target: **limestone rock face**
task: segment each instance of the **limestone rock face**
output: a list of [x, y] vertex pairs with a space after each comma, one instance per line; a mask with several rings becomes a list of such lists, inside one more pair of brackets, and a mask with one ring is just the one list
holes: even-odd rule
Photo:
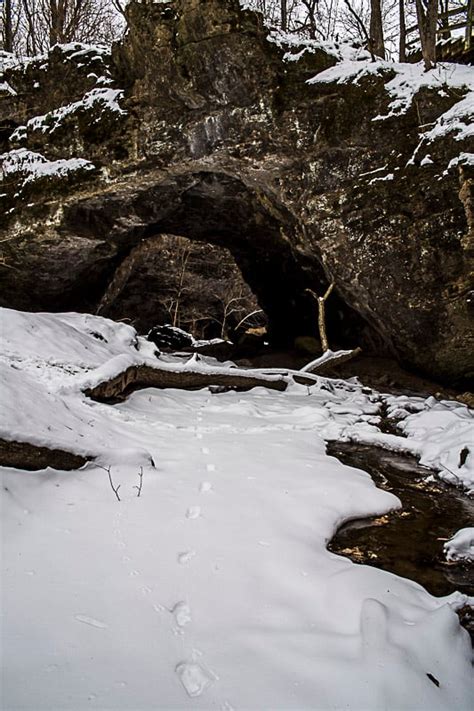
[[[48, 58], [6, 70], [0, 97], [0, 129], [4, 166], [0, 189], [3, 263], [0, 267], [0, 297], [3, 305], [28, 309], [97, 309], [122, 264], [138, 246], [161, 235], [174, 235], [228, 248], [269, 319], [272, 337], [278, 341], [315, 332], [314, 302], [305, 290], [322, 291], [335, 280], [335, 295], [328, 304], [329, 334], [334, 341], [395, 353], [403, 363], [441, 379], [462, 382], [474, 373], [470, 270], [474, 236], [472, 187], [473, 167], [456, 157], [469, 150], [469, 136], [435, 135], [426, 151], [419, 133], [462, 98], [463, 92], [422, 88], [399, 115], [391, 110], [387, 85], [396, 73], [385, 64], [351, 82], [331, 81], [326, 72], [338, 62], [337, 52], [324, 50], [313, 43], [295, 45], [269, 38], [260, 15], [241, 9], [238, 0], [171, 0], [159, 3], [134, 0], [128, 5], [128, 32], [109, 57], [82, 46], [54, 49]], [[121, 300], [140, 312], [136, 273], [133, 300], [121, 290]]]

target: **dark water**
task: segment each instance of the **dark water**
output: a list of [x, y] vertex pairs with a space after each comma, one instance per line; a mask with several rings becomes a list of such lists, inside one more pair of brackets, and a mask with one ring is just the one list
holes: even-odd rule
[[[446, 563], [443, 553], [443, 543], [460, 529], [474, 524], [474, 499], [468, 497], [453, 487], [439, 483], [428, 483], [424, 481], [430, 472], [419, 465], [413, 456], [391, 452], [367, 445], [334, 442], [328, 445], [328, 454], [336, 457], [345, 464], [365, 470], [370, 474], [378, 487], [390, 491], [400, 498], [403, 506], [401, 510], [384, 516], [352, 521], [342, 526], [328, 546], [331, 551], [348, 557], [355, 562], [375, 566], [413, 580], [419, 583], [435, 596], [445, 596], [456, 590], [474, 596], [474, 565]], [[463, 622], [473, 637], [474, 629], [474, 611], [464, 610]]]

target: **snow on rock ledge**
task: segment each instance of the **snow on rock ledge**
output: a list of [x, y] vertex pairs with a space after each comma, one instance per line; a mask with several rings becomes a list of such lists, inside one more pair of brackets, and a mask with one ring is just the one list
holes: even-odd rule
[[19, 183], [19, 190], [23, 190], [26, 186], [41, 180], [59, 180], [79, 177], [97, 170], [92, 162], [81, 158], [63, 159], [51, 161], [39, 153], [20, 148], [0, 155], [0, 180], [16, 179]]

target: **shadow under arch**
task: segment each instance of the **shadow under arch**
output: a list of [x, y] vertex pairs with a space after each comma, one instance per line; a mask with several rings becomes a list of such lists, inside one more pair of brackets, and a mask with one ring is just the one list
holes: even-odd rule
[[[288, 345], [297, 336], [316, 333], [315, 302], [306, 292], [307, 287], [322, 294], [327, 286], [328, 280], [318, 259], [305, 248], [301, 227], [292, 215], [273, 194], [256, 179], [244, 183], [242, 179], [223, 172], [199, 171], [155, 180], [140, 180], [140, 186], [134, 187], [132, 176], [127, 186], [70, 205], [65, 211], [61, 230], [105, 242], [109, 248], [109, 257], [101, 260], [101, 268], [84, 275], [92, 300], [97, 304], [114, 273], [139, 242], [161, 234], [174, 235], [227, 248], [231, 253], [245, 280], [255, 295], [268, 320], [270, 341], [278, 345]], [[368, 325], [335, 293], [327, 307], [329, 337], [341, 345], [358, 345], [361, 335]]]

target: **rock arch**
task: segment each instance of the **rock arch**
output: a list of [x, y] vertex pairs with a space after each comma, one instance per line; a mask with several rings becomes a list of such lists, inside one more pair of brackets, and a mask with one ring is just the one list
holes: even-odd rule
[[439, 92], [439, 85], [422, 86], [401, 109], [387, 88], [397, 72], [395, 65], [373, 66], [357, 61], [353, 81], [339, 81], [331, 69], [344, 54], [336, 48], [269, 37], [259, 15], [242, 9], [238, 0], [168, 0], [161, 2], [131, 0], [128, 6], [128, 33], [107, 58], [91, 48], [55, 47], [50, 56], [7, 71], [4, 78], [13, 91], [0, 96], [0, 124], [6, 117], [17, 130], [1, 134], [8, 168], [0, 179], [1, 269], [0, 297], [2, 305], [31, 309], [95, 309], [115, 271], [139, 241], [165, 231], [228, 246], [268, 314], [275, 339], [306, 331], [313, 319], [313, 305], [303, 289], [324, 290], [328, 279], [336, 281], [339, 300], [331, 298], [329, 319], [338, 334], [349, 330], [350, 345], [377, 340], [376, 348], [392, 351], [403, 364], [445, 381], [464, 383], [474, 373], [471, 283], [473, 167], [460, 158], [472, 151], [469, 135], [433, 131], [419, 136], [424, 126], [443, 124], [443, 118], [467, 89]]
[[[109, 258], [104, 257], [101, 272], [91, 269], [89, 286], [85, 291], [90, 295], [95, 294], [95, 302], [100, 304], [100, 292], [138, 244], [150, 243], [159, 235], [176, 235], [200, 242], [227, 248], [235, 259], [245, 281], [253, 291], [268, 318], [271, 339], [278, 344], [290, 345], [295, 337], [313, 333], [315, 326], [315, 306], [305, 288], [325, 290], [327, 279], [319, 259], [305, 251], [303, 242], [298, 246], [299, 225], [295, 217], [258, 185], [248, 186], [240, 179], [225, 173], [203, 170], [171, 179], [166, 178], [136, 190], [126, 189], [76, 202], [66, 208], [58, 232], [71, 239], [92, 240], [108, 247]], [[346, 344], [364, 341], [364, 322], [336, 295], [329, 307], [329, 333], [339, 343]], [[83, 288], [88, 277], [82, 273], [81, 283]]]

